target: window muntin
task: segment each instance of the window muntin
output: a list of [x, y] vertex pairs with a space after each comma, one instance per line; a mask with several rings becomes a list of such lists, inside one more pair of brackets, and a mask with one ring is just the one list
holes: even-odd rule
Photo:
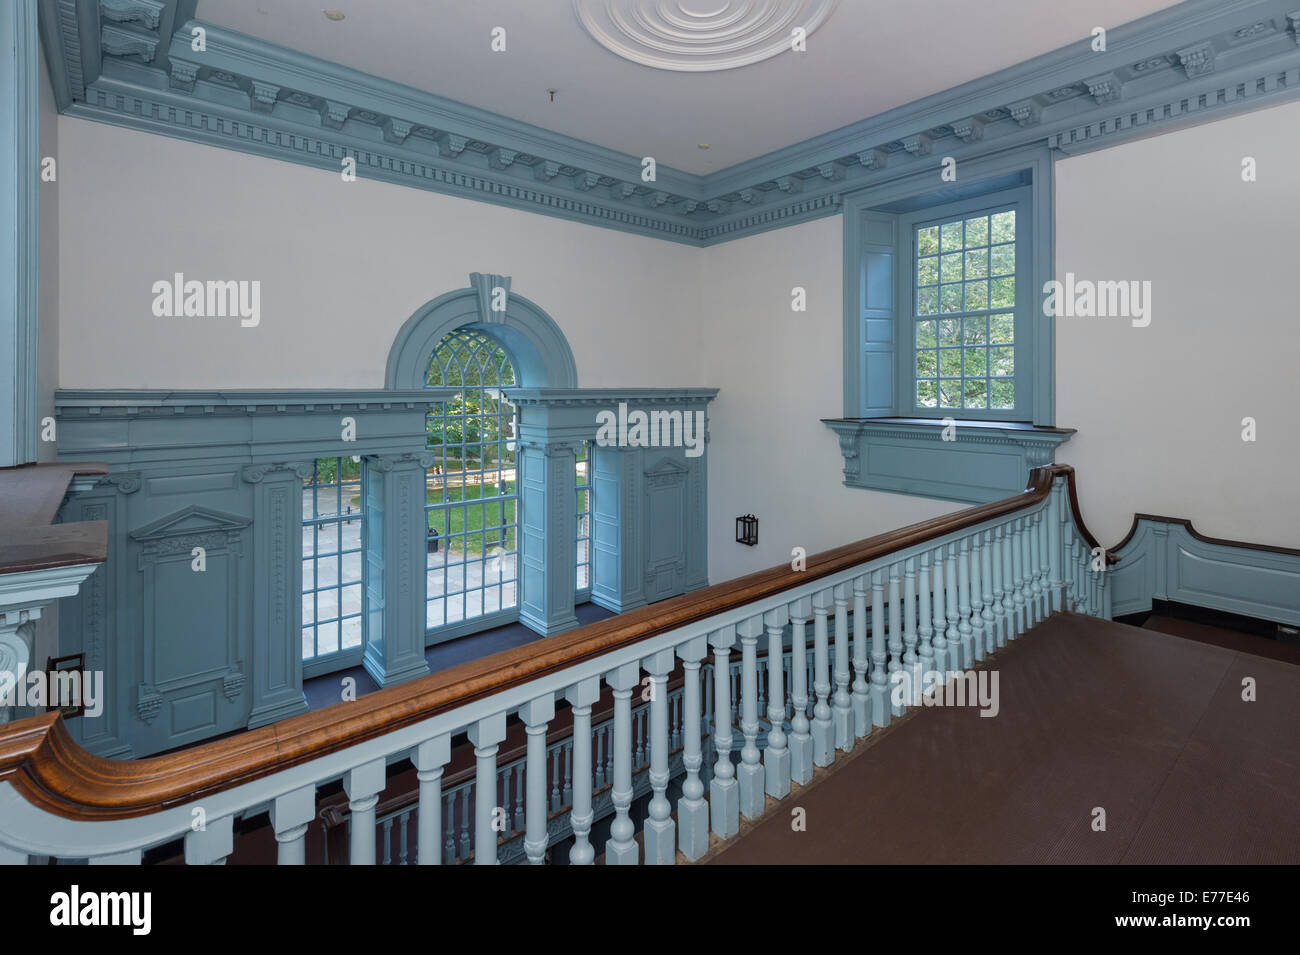
[[305, 663], [321, 664], [334, 655], [361, 650], [363, 640], [364, 563], [362, 466], [360, 460], [352, 457], [317, 458], [313, 474], [303, 481], [302, 657]]
[[460, 388], [457, 396], [432, 408], [427, 417], [428, 447], [436, 456], [426, 478], [427, 628], [447, 627], [518, 606], [518, 498], [515, 441], [515, 409], [502, 390], [517, 383], [514, 368], [500, 343], [480, 333], [463, 329], [449, 334], [434, 350], [426, 380], [429, 386]]
[[914, 397], [918, 409], [977, 411], [1013, 411], [1016, 406], [1015, 350], [1016, 282], [1016, 211], [1014, 206], [965, 215], [955, 215], [913, 227], [913, 367]]

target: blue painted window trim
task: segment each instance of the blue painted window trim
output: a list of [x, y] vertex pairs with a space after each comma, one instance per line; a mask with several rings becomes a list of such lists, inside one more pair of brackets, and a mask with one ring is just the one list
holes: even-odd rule
[[[897, 246], [910, 237], [899, 238], [905, 214], [890, 211], [927, 202], [927, 197], [943, 196], [938, 156], [932, 170], [846, 195], [843, 222], [844, 233], [843, 298], [844, 305], [843, 412], [845, 418], [918, 416], [914, 402], [904, 406], [900, 400], [906, 378], [899, 374], [901, 362], [899, 343], [912, 334], [904, 310], [912, 296], [900, 293], [899, 285], [911, 279], [910, 251], [906, 256], [906, 272]], [[1005, 184], [1009, 175], [1028, 177], [1030, 260], [1025, 280], [1018, 279], [1028, 294], [1017, 296], [1017, 311], [1024, 309], [1032, 340], [1028, 344], [1028, 370], [1032, 377], [1032, 397], [1029, 408], [1016, 408], [1017, 417], [1041, 426], [1054, 426], [1054, 328], [1051, 321], [1042, 317], [1043, 287], [1054, 276], [1053, 157], [1046, 148], [1034, 148], [958, 164], [958, 189], [977, 189], [980, 183]], [[873, 308], [866, 255], [886, 255], [892, 249], [891, 308]], [[893, 322], [887, 353], [890, 358], [871, 364], [863, 358], [875, 344], [867, 322]], [[894, 222], [888, 242], [872, 241], [885, 219]], [[890, 379], [885, 388], [873, 388], [871, 374], [884, 374], [887, 367]]]
[[37, 351], [39, 330], [38, 285], [39, 95], [40, 52], [36, 0], [8, 0], [0, 5], [0, 158], [6, 167], [0, 191], [0, 235], [0, 467], [35, 462], [38, 430]]
[[591, 596], [592, 555], [593, 538], [592, 525], [594, 482], [592, 472], [594, 441], [585, 440], [578, 443], [578, 455], [575, 464], [575, 551], [577, 587], [575, 597], [576, 604], [587, 602]]

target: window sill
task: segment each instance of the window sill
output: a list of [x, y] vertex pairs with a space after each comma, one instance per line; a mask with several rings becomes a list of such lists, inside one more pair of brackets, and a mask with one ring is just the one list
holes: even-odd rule
[[837, 434], [844, 459], [844, 486], [914, 495], [966, 503], [987, 503], [1024, 490], [1030, 469], [1054, 463], [1056, 449], [1071, 438], [1076, 430], [1038, 426], [1021, 422], [959, 421], [947, 441], [943, 419], [886, 417], [823, 419], [823, 423]]

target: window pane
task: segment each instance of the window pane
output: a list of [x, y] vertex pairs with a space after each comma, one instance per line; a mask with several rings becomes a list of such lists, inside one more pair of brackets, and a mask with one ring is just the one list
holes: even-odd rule
[[917, 404], [921, 407], [935, 407], [937, 403], [937, 383], [933, 380], [917, 382]]
[[961, 350], [957, 348], [944, 348], [939, 350], [939, 360], [940, 376], [945, 377], [960, 377], [962, 373], [961, 358]]
[[955, 319], [943, 319], [938, 322], [939, 328], [939, 344], [944, 345], [954, 345], [959, 344], [959, 321]]
[[997, 344], [1009, 344], [1013, 342], [1014, 328], [1014, 320], [1012, 315], [995, 315], [990, 318], [990, 342]]
[[1010, 381], [993, 380], [991, 384], [991, 407], [997, 409], [1009, 409], [1014, 407], [1014, 384]]
[[940, 395], [939, 406], [949, 408], [961, 408], [961, 379], [942, 379], [940, 383]]
[[1015, 278], [1009, 278], [993, 279], [990, 284], [990, 308], [1012, 308], [1015, 304]]
[[982, 347], [969, 347], [964, 349], [964, 377], [983, 379], [987, 373], [987, 350]]
[[990, 267], [992, 275], [1004, 275], [1013, 274], [1015, 270], [1014, 249], [1014, 244], [993, 246], [990, 252]]
[[966, 381], [963, 406], [970, 409], [984, 409], [988, 408], [987, 393], [987, 384], [983, 379]]
[[917, 286], [924, 286], [937, 284], [939, 280], [939, 258], [932, 256], [918, 259], [917, 272]]
[[988, 305], [989, 283], [985, 280], [973, 282], [966, 282], [965, 287], [965, 310], [970, 311], [977, 311], [987, 309]]
[[971, 248], [988, 245], [988, 216], [980, 216], [966, 220], [966, 247]]
[[926, 350], [916, 352], [916, 376], [918, 379], [931, 378], [937, 376], [937, 359], [936, 352], [932, 350]]
[[1013, 241], [1015, 237], [1015, 214], [1014, 209], [991, 215], [991, 240], [996, 243]]
[[1014, 348], [1009, 347], [993, 347], [989, 349], [990, 375], [1008, 377], [1014, 375]]
[[965, 253], [966, 278], [985, 278], [988, 274], [988, 249], [979, 249], [974, 251], [969, 251]]
[[964, 344], [984, 344], [987, 340], [987, 318], [981, 317], [970, 317], [963, 319], [962, 335]]
[[939, 290], [932, 286], [931, 288], [919, 290], [917, 296], [917, 315], [935, 314], [939, 312]]
[[963, 286], [959, 283], [955, 284], [942, 286], [941, 300], [943, 312], [957, 312], [962, 310], [963, 294]]
[[942, 281], [946, 283], [951, 282], [961, 281], [963, 277], [962, 264], [963, 257], [960, 253], [944, 254], [941, 259], [942, 263]]
[[959, 221], [943, 224], [941, 228], [941, 250], [945, 252], [954, 252], [963, 248], [963, 222]]
[[916, 345], [920, 348], [933, 347], [937, 344], [936, 331], [936, 322], [932, 320], [918, 322], [916, 332]]
[[930, 255], [938, 252], [939, 244], [939, 230], [937, 226], [932, 226], [917, 231], [917, 249], [919, 255]]

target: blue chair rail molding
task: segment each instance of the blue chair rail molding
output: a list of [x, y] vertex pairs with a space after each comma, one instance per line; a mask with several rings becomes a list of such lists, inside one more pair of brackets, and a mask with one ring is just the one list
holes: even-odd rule
[[1111, 550], [1121, 558], [1113, 571], [1113, 614], [1122, 615], [1151, 611], [1153, 599], [1181, 603], [1294, 626], [1300, 625], [1300, 549], [1265, 546], [1204, 536], [1186, 519], [1137, 514], [1127, 536]]
[[[936, 169], [942, 155], [961, 162], [1013, 148], [1044, 147], [1067, 154], [1105, 146], [1155, 129], [1200, 121], [1300, 97], [1300, 48], [1296, 43], [1295, 0], [1188, 0], [1110, 31], [1107, 52], [1093, 52], [1088, 38], [1005, 70], [707, 175], [694, 175], [660, 165], [656, 182], [642, 183], [640, 159], [194, 20], [197, 0], [152, 0], [132, 5], [102, 0], [40, 0], [40, 26], [59, 109], [71, 115], [336, 171], [351, 156], [362, 176], [702, 247], [840, 212], [845, 193], [915, 171]], [[206, 51], [192, 51], [192, 29], [206, 30]]]
[[822, 420], [837, 435], [844, 460], [844, 485], [968, 503], [984, 503], [1006, 497], [1024, 486], [1029, 470], [1054, 463], [1056, 449], [1075, 433], [1074, 429], [1043, 427], [1022, 423], [964, 421], [946, 425], [943, 419], [917, 418], [846, 418]]

